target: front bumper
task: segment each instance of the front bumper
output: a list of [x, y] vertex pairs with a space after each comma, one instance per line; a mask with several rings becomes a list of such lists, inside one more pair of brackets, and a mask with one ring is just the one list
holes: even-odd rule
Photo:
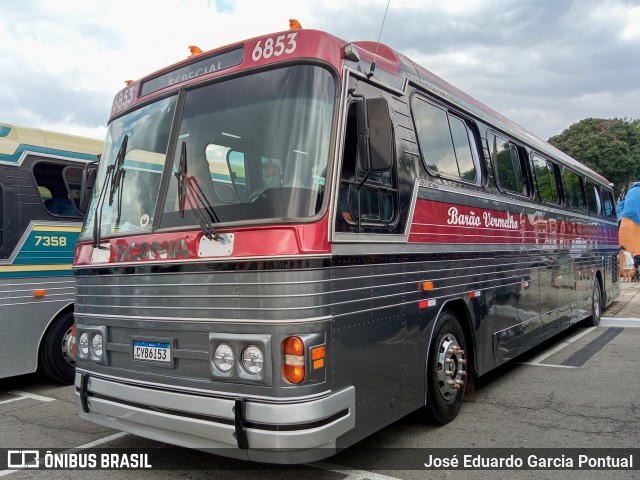
[[159, 441], [195, 449], [208, 450], [220, 455], [270, 463], [301, 463], [328, 457], [336, 452], [336, 439], [355, 427], [355, 388], [351, 387], [319, 397], [297, 400], [269, 398], [235, 398], [203, 392], [180, 392], [156, 385], [151, 388], [130, 383], [123, 379], [98, 377], [78, 370], [76, 377], [76, 398], [81, 408], [80, 417], [95, 423]]

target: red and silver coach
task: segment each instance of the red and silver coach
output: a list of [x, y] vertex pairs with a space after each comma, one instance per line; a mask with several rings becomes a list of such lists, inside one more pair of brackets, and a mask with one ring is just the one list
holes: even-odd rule
[[86, 220], [76, 249], [77, 395], [84, 419], [156, 440], [258, 461], [299, 462], [325, 457], [356, 442], [419, 408], [429, 419], [444, 425], [456, 416], [468, 383], [580, 320], [598, 324], [602, 308], [617, 296], [617, 229], [612, 190], [605, 179], [386, 46], [370, 42], [347, 42], [323, 32], [299, 29], [259, 37], [197, 55], [132, 83], [116, 96]]

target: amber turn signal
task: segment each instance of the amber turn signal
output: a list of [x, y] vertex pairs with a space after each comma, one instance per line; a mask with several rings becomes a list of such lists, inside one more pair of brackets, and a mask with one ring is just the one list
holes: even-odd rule
[[286, 338], [283, 344], [284, 358], [284, 366], [283, 377], [289, 382], [295, 384], [301, 383], [304, 379], [305, 375], [305, 369], [304, 342], [298, 337], [294, 336]]

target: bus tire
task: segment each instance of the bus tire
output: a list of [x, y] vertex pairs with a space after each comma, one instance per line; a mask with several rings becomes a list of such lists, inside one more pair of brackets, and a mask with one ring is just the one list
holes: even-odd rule
[[47, 332], [39, 353], [40, 366], [43, 373], [52, 380], [60, 383], [71, 384], [74, 382], [76, 357], [75, 356], [75, 340], [72, 334], [72, 329], [74, 321], [73, 311], [69, 311], [56, 318], [50, 327]]
[[593, 284], [591, 300], [591, 304], [592, 314], [587, 320], [587, 324], [590, 326], [599, 326], [601, 318], [602, 312], [602, 290], [599, 279], [596, 277]]
[[427, 403], [426, 408], [427, 418], [430, 422], [443, 425], [454, 419], [457, 415], [460, 409], [466, 386], [466, 343], [464, 333], [457, 316], [452, 311], [443, 311], [436, 321], [429, 349], [427, 367]]

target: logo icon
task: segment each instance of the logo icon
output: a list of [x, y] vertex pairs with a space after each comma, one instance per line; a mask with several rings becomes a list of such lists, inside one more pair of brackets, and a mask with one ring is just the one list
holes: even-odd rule
[[29, 468], [39, 468], [39, 457], [40, 455], [38, 450], [8, 450], [8, 468], [16, 468], [20, 469]]

